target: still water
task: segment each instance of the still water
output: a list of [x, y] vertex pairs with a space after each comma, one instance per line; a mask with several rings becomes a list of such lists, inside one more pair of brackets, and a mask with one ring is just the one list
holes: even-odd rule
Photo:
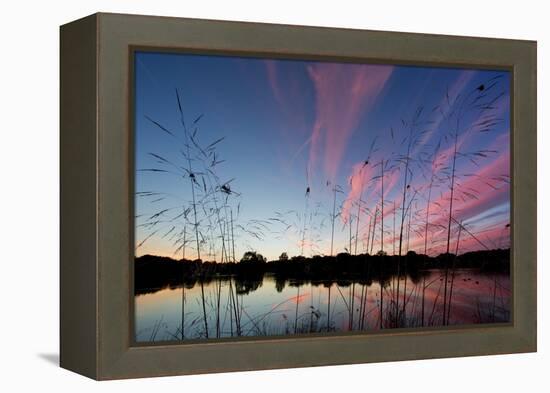
[[190, 287], [151, 288], [149, 292], [135, 296], [135, 326], [136, 342], [172, 341], [184, 339], [303, 334], [307, 333], [376, 330], [381, 328], [406, 327], [441, 326], [445, 309], [449, 325], [503, 322], [509, 322], [511, 296], [509, 275], [500, 273], [482, 273], [476, 270], [465, 269], [455, 271], [454, 278], [449, 274], [447, 282], [447, 305], [443, 300], [445, 296], [444, 271], [432, 270], [415, 282], [402, 276], [399, 282], [394, 278], [385, 283], [383, 291], [377, 281], [367, 283], [348, 281], [317, 283], [276, 280], [274, 276], [266, 275], [262, 281], [239, 283], [232, 277], [226, 277]]

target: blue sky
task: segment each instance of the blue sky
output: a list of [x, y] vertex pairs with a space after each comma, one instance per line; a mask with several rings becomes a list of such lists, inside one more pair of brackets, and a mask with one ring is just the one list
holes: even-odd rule
[[[393, 205], [398, 227], [402, 216], [401, 199], [404, 183], [403, 156], [413, 127], [414, 143], [410, 150], [409, 197], [412, 228], [408, 234], [408, 248], [423, 252], [424, 242], [419, 234], [424, 224], [431, 167], [428, 160], [437, 156], [439, 180], [432, 190], [430, 253], [442, 252], [445, 231], [440, 228], [448, 214], [448, 172], [452, 161], [453, 133], [456, 128], [460, 154], [456, 162], [457, 187], [463, 200], [457, 200], [453, 216], [478, 237], [462, 239], [462, 251], [480, 248], [480, 241], [488, 247], [508, 246], [509, 199], [509, 73], [501, 71], [301, 61], [164, 53], [138, 52], [135, 57], [136, 192], [156, 192], [153, 196], [141, 195], [136, 198], [136, 254], [181, 255], [181, 240], [176, 234], [186, 228], [186, 256], [197, 256], [193, 214], [187, 214], [187, 220], [174, 217], [192, 205], [192, 192], [189, 178], [183, 169], [180, 174], [146, 171], [142, 169], [170, 169], [149, 153], [154, 153], [179, 166], [188, 166], [180, 150], [185, 148], [185, 134], [181, 125], [176, 93], [178, 89], [186, 125], [194, 133], [193, 121], [202, 115], [196, 126], [196, 140], [202, 148], [223, 137], [215, 146], [217, 160], [226, 160], [213, 168], [221, 183], [233, 179], [228, 204], [219, 222], [206, 216], [215, 203], [205, 197], [197, 217], [203, 259], [221, 259], [221, 233], [228, 237], [231, 209], [234, 215], [233, 226], [237, 260], [246, 250], [255, 250], [273, 259], [285, 250], [290, 255], [330, 254], [334, 189], [337, 184], [333, 253], [356, 247], [363, 253], [368, 241], [375, 252], [382, 247], [380, 214], [374, 215], [382, 206], [380, 199], [380, 161], [386, 162], [383, 243], [391, 254], [396, 243], [393, 232]], [[204, 187], [199, 168], [204, 166], [198, 152], [193, 152], [193, 171], [197, 171], [197, 200]], [[146, 118], [151, 118], [178, 137], [173, 138]], [[379, 225], [372, 240], [366, 240], [372, 226]], [[220, 201], [225, 194], [211, 186]], [[484, 102], [487, 108], [483, 112], [474, 104]], [[160, 217], [150, 217], [167, 209]]]

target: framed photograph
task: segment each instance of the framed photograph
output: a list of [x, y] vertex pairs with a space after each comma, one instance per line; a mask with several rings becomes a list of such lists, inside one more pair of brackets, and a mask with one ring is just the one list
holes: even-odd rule
[[97, 14], [61, 26], [61, 366], [96, 379], [109, 379], [536, 351], [536, 42], [109, 14]]

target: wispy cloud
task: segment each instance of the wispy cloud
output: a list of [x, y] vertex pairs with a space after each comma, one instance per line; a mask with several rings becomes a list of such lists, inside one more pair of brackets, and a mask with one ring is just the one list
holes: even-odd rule
[[[505, 151], [484, 167], [475, 174], [464, 178], [460, 180], [454, 195], [453, 217], [456, 221], [465, 223], [493, 207], [509, 202], [510, 187], [508, 183], [496, 179], [509, 175], [510, 160], [508, 151]], [[450, 197], [450, 192], [448, 189], [432, 202], [434, 209], [439, 211], [438, 217], [430, 223], [435, 226], [440, 225], [446, 230]], [[469, 245], [475, 249], [479, 249], [479, 245], [475, 239], [468, 240], [468, 236], [464, 235], [462, 247], [467, 250]], [[475, 193], [476, 198], [461, 198], [461, 189], [470, 193]], [[411, 241], [413, 245], [420, 241], [416, 235]], [[502, 227], [509, 219], [503, 218], [500, 227]], [[491, 232], [487, 235], [493, 239], [496, 234]], [[432, 237], [439, 238], [438, 233], [434, 233]], [[478, 233], [481, 228], [478, 228], [473, 232]], [[457, 227], [456, 223], [453, 220], [453, 226]]]
[[455, 107], [457, 105], [458, 99], [466, 94], [467, 88], [478, 72], [474, 70], [463, 70], [457, 77], [455, 81], [443, 94], [438, 105], [434, 108], [433, 112], [432, 125], [415, 146], [412, 155], [416, 154], [430, 141], [434, 134], [439, 134], [440, 129], [445, 120], [448, 115]]
[[377, 65], [361, 65], [325, 63], [316, 63], [308, 67], [308, 72], [313, 83], [316, 96], [316, 116], [309, 142], [309, 173], [325, 176], [325, 180], [334, 181], [347, 146], [363, 115], [368, 116], [369, 111], [382, 91], [393, 71], [393, 67]]

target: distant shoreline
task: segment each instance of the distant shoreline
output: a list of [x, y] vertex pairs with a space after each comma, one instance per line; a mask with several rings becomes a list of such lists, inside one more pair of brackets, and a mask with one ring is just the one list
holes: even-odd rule
[[334, 256], [321, 256], [307, 257], [299, 256], [271, 261], [267, 261], [259, 253], [247, 252], [239, 262], [229, 262], [221, 263], [196, 260], [178, 260], [167, 257], [145, 255], [135, 258], [134, 280], [135, 294], [150, 292], [152, 288], [160, 288], [184, 284], [192, 288], [197, 282], [208, 282], [221, 277], [235, 277], [236, 283], [242, 282], [245, 288], [247, 283], [262, 281], [265, 274], [273, 275], [276, 280], [290, 280], [316, 282], [358, 281], [368, 283], [374, 281], [386, 283], [393, 277], [407, 275], [414, 281], [420, 279], [429, 269], [456, 269], [471, 268], [486, 272], [508, 273], [510, 269], [510, 249], [497, 249], [468, 252], [457, 256], [453, 254], [443, 254], [433, 257], [416, 253], [412, 251], [402, 256], [360, 254], [356, 255], [341, 253]]

